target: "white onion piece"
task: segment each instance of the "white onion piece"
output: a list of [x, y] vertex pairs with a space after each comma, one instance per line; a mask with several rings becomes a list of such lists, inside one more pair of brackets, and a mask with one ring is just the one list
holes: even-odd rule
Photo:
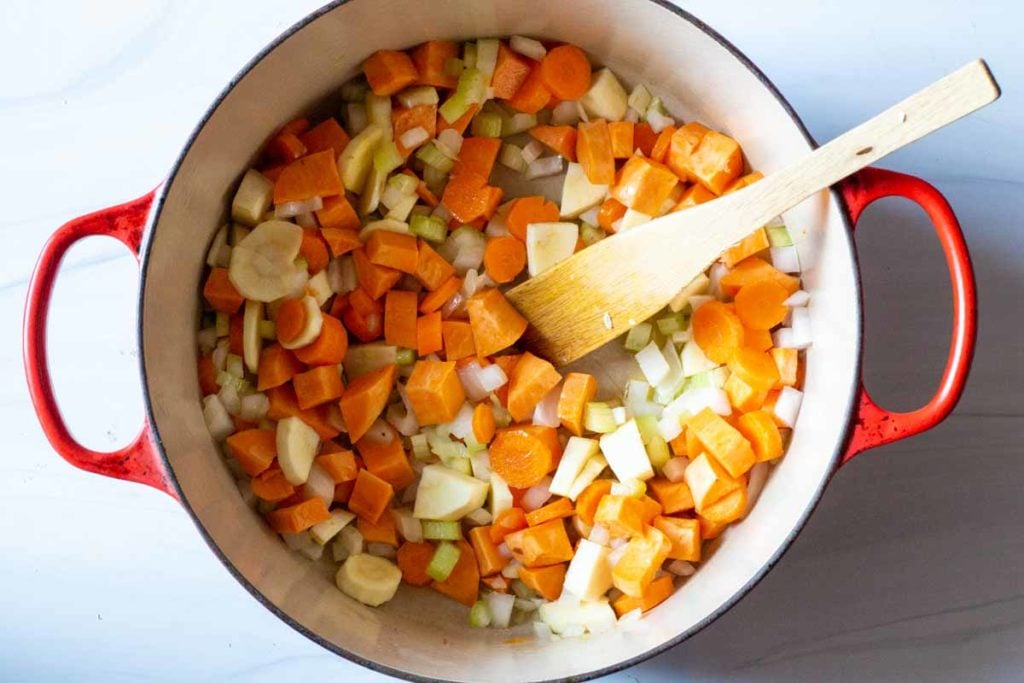
[[411, 436], [419, 432], [420, 428], [414, 412], [403, 406], [397, 403], [389, 406], [386, 413], [386, 421], [400, 433], [404, 436]]
[[541, 621], [534, 621], [531, 623], [534, 635], [538, 639], [542, 640], [549, 639], [555, 639], [555, 636], [549, 626], [545, 623]]
[[198, 334], [197, 338], [200, 350], [204, 353], [211, 352], [217, 345], [217, 341], [218, 339], [215, 326], [202, 329]]
[[571, 125], [575, 125], [580, 119], [579, 112], [575, 101], [562, 101], [552, 109], [550, 124], [554, 126]]
[[595, 524], [592, 528], [590, 533], [588, 536], [588, 540], [599, 545], [607, 546], [610, 541], [610, 535], [607, 527], [602, 524]]
[[484, 231], [487, 236], [492, 238], [505, 236], [509, 234], [507, 223], [507, 216], [498, 212], [488, 221]]
[[489, 524], [493, 521], [493, 519], [489, 511], [484, 508], [478, 508], [465, 515], [463, 518], [466, 522], [475, 526], [481, 526]]
[[682, 560], [675, 560], [666, 566], [667, 571], [678, 576], [690, 576], [696, 572], [696, 567], [690, 562]]
[[473, 402], [478, 402], [484, 399], [490, 392], [484, 389], [479, 379], [479, 375], [482, 370], [478, 362], [474, 360], [461, 367], [457, 367], [456, 371], [462, 385], [464, 391], [468, 399]]
[[440, 219], [447, 224], [453, 217], [450, 211], [443, 203], [439, 203], [432, 211], [431, 215]]
[[551, 478], [549, 475], [536, 485], [527, 489], [521, 501], [523, 509], [528, 512], [540, 508], [550, 499], [551, 495], [550, 488]]
[[464, 140], [463, 136], [454, 129], [448, 128], [437, 135], [437, 141], [457, 156], [461, 149]]
[[230, 415], [234, 416], [238, 416], [240, 411], [240, 398], [237, 390], [233, 384], [226, 384], [220, 388], [217, 395], [221, 403]]
[[528, 165], [540, 157], [544, 150], [544, 148], [542, 144], [536, 140], [532, 140], [523, 147], [522, 154], [523, 159]]
[[769, 472], [769, 463], [765, 462], [757, 462], [751, 469], [748, 474], [748, 491], [747, 502], [744, 514], [745, 517], [754, 506], [762, 491]]
[[519, 575], [519, 570], [523, 565], [517, 560], [513, 560], [502, 569], [501, 574], [504, 577], [511, 580], [518, 579]]
[[414, 517], [408, 509], [395, 509], [391, 511], [396, 524], [396, 529], [403, 539], [409, 542], [421, 542], [423, 538], [422, 525], [420, 520]]
[[485, 594], [484, 598], [487, 604], [491, 617], [491, 628], [507, 628], [510, 624], [512, 613], [516, 599], [514, 595], [494, 591]]
[[295, 222], [303, 228], [318, 228], [318, 222], [313, 212], [306, 212], [295, 215]]
[[325, 505], [329, 508], [333, 501], [335, 485], [334, 481], [328, 473], [321, 467], [315, 463], [311, 466], [308, 478], [301, 488], [302, 497], [307, 500], [315, 497], [320, 498], [324, 501]]
[[318, 560], [321, 556], [323, 552], [323, 547], [314, 541], [307, 531], [294, 534], [286, 533], [281, 534], [282, 539], [291, 550], [296, 551], [313, 560]]
[[730, 271], [721, 261], [716, 261], [711, 267], [709, 273], [709, 279], [708, 294], [716, 299], [720, 299], [724, 298], [720, 282], [722, 277]]
[[204, 420], [211, 435], [218, 443], [234, 432], [234, 424], [229, 414], [225, 408], [218, 395], [212, 394], [202, 398]]
[[532, 419], [533, 425], [557, 428], [561, 424], [558, 415], [558, 404], [561, 393], [561, 382], [545, 395], [535, 408]]
[[422, 127], [416, 127], [407, 131], [400, 136], [399, 141], [404, 148], [409, 149], [413, 149], [425, 142], [430, 138], [428, 131]]
[[622, 538], [613, 538], [611, 542], [612, 551], [607, 555], [608, 564], [613, 568], [619, 561], [626, 552], [628, 541]]
[[622, 615], [617, 622], [620, 628], [624, 630], [631, 630], [636, 628], [640, 621], [643, 613], [641, 608], [636, 608]]
[[455, 417], [448, 425], [449, 433], [453, 436], [461, 440], [465, 439], [473, 433], [472, 420], [473, 422], [473, 409], [468, 402], [463, 404]]
[[396, 557], [396, 549], [388, 544], [375, 542], [373, 543], [368, 543], [366, 547], [366, 551], [368, 554], [390, 559]]
[[783, 387], [775, 403], [774, 412], [775, 417], [781, 421], [786, 427], [793, 428], [801, 407], [803, 392], [791, 387]]
[[673, 457], [668, 460], [662, 468], [662, 473], [670, 482], [677, 483], [684, 480], [684, 472], [689, 463], [688, 458], [682, 457]]
[[528, 165], [525, 174], [525, 178], [529, 180], [559, 174], [563, 172], [563, 158], [559, 156], [553, 156], [536, 160]]
[[580, 100], [575, 101], [578, 115], [581, 120], [585, 122], [589, 122], [590, 120], [588, 115]]
[[785, 273], [800, 273], [801, 271], [798, 252], [795, 246], [788, 246], [784, 247], [771, 247], [770, 250], [771, 261], [775, 268]]
[[506, 543], [502, 542], [497, 547], [498, 554], [507, 559], [512, 559], [514, 556], [512, 552], [509, 548]]
[[541, 60], [546, 55], [546, 49], [543, 44], [536, 40], [522, 36], [515, 35], [511, 37], [509, 41], [509, 46], [512, 50], [537, 61]]
[[784, 302], [785, 306], [796, 308], [797, 307], [806, 307], [810, 300], [810, 294], [804, 290], [798, 290], [788, 297]]
[[806, 348], [812, 344], [812, 336], [810, 314], [807, 308], [794, 308], [790, 310], [791, 322], [791, 326], [794, 335], [795, 341], [799, 348]]
[[598, 226], [598, 220], [599, 207], [595, 206], [580, 214], [580, 220], [594, 226]]
[[616, 424], [621, 426], [626, 422], [628, 418], [628, 414], [626, 408], [623, 406], [618, 406], [612, 409], [612, 417]]
[[441, 308], [442, 317], [445, 319], [451, 318], [455, 313], [464, 310], [465, 304], [465, 299], [461, 292], [456, 292]]
[[647, 111], [647, 121], [654, 133], [660, 133], [667, 128], [675, 124], [674, 119], [661, 113], [656, 109], [650, 107]]
[[243, 420], [250, 422], [257, 422], [265, 417], [269, 408], [269, 399], [264, 393], [254, 393], [241, 397], [240, 402], [240, 412], [239, 417]]
[[636, 110], [631, 107], [629, 107], [624, 118], [624, 121], [631, 122], [635, 123], [640, 121], [640, 114]]
[[218, 372], [225, 370], [227, 356], [230, 352], [228, 339], [224, 339], [218, 342], [212, 354], [212, 361], [215, 368]]
[[301, 214], [319, 210], [323, 208], [323, 203], [321, 197], [317, 196], [307, 200], [287, 202], [282, 203], [275, 206], [275, 216], [278, 218], [288, 218], [297, 216]]

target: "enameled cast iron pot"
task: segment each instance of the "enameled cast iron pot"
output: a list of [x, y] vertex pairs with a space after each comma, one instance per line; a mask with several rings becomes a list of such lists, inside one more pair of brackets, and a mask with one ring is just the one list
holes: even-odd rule
[[[30, 285], [25, 321], [25, 365], [32, 398], [48, 439], [61, 456], [80, 468], [157, 487], [180, 501], [223, 564], [259, 600], [283, 620], [324, 647], [361, 664], [405, 678], [508, 681], [588, 678], [630, 666], [692, 635], [731, 606], [767, 572], [800, 530], [838, 466], [866, 449], [913, 435], [937, 424], [953, 409], [966, 379], [975, 337], [975, 290], [968, 253], [956, 219], [945, 199], [930, 185], [909, 176], [872, 169], [804, 202], [785, 216], [799, 243], [815, 341], [807, 354], [806, 393], [789, 451], [773, 472], [749, 518], [729, 530], [701, 569], [635, 630], [582, 639], [507, 644], [508, 632], [469, 629], [463, 608], [433, 592], [404, 588], [385, 608], [370, 609], [347, 598], [335, 586], [331, 574], [289, 550], [244, 503], [204, 424], [195, 369], [198, 290], [209, 240], [223, 219], [232, 189], [272, 130], [334, 92], [375, 49], [408, 47], [430, 39], [520, 34], [574, 42], [627, 81], [652, 84], [676, 116], [703, 121], [739, 139], [753, 167], [770, 174], [816, 146], [794, 111], [763, 74], [723, 38], [695, 18], [661, 0], [514, 0], [354, 0], [329, 5], [292, 28], [251, 61], [213, 104], [187, 143], [166, 182], [143, 198], [70, 221], [46, 244]], [[140, 257], [139, 352], [148, 419], [136, 441], [119, 451], [103, 454], [80, 446], [69, 433], [54, 401], [46, 360], [46, 321], [54, 279], [66, 249], [90, 234], [115, 237]], [[862, 307], [852, 232], [864, 206], [883, 196], [903, 196], [923, 206], [945, 251], [953, 288], [953, 333], [948, 363], [937, 393], [925, 407], [909, 413], [890, 413], [872, 402], [860, 379]]]

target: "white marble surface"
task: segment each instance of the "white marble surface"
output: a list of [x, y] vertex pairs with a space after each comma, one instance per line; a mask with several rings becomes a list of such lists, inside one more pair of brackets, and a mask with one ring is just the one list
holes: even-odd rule
[[[800, 539], [761, 585], [728, 614], [682, 646], [607, 680], [1019, 680], [1024, 669], [1024, 555], [1021, 439], [1024, 427], [1019, 388], [1024, 382], [1024, 242], [1020, 228], [1024, 207], [1024, 69], [1019, 34], [1024, 12], [1014, 0], [902, 0], [737, 2], [682, 2], [732, 40], [775, 80], [819, 139], [828, 138], [974, 56], [984, 55], [1003, 84], [1004, 96], [995, 106], [888, 159], [886, 166], [926, 177], [947, 195], [962, 219], [978, 272], [981, 322], [977, 361], [963, 402], [947, 423], [926, 435], [866, 454], [838, 474]], [[159, 182], [206, 103], [257, 49], [318, 4], [316, 0], [204, 2], [200, 0], [55, 0], [46, 3], [11, 0], [0, 4], [0, 127], [3, 132], [0, 280], [0, 556], [0, 680], [230, 680], [382, 680], [310, 643], [259, 606], [222, 568], [174, 502], [153, 490], [74, 471], [49, 448], [29, 406], [21, 368], [19, 331], [27, 278], [43, 241], [60, 223], [81, 213], [141, 194]], [[110, 241], [93, 240], [76, 248], [66, 263], [52, 308], [51, 355], [59, 395], [73, 429], [87, 444], [109, 449], [133, 436], [142, 416], [133, 337], [136, 269], [132, 259]], [[867, 212], [858, 239], [866, 282], [868, 384], [889, 407], [908, 408], [925, 399], [941, 368], [948, 338], [949, 296], [941, 255], [920, 210], [889, 199]]]

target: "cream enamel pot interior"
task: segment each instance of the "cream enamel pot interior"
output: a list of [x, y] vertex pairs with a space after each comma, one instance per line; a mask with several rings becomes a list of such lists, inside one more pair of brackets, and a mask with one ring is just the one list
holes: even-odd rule
[[[433, 592], [402, 587], [396, 599], [379, 609], [366, 608], [338, 592], [327, 565], [316, 565], [289, 550], [243, 502], [204, 424], [195, 375], [198, 290], [209, 240], [220, 224], [237, 181], [270, 133], [283, 122], [318, 105], [359, 69], [360, 61], [377, 49], [408, 47], [429, 39], [521, 34], [574, 42], [629, 83], [651, 83], [677, 118], [702, 120], [739, 139], [752, 166], [767, 173], [777, 170], [814, 146], [798, 118], [766, 78], [727, 42], [690, 15], [656, 0], [497, 1], [493, 0], [353, 0], [328, 6], [287, 32], [246, 67], [217, 100], [191, 137], [165, 185], [144, 198], [69, 222], [48, 243], [33, 278], [26, 315], [25, 360], [31, 394], [48, 437], [61, 455], [83, 469], [151, 484], [179, 498], [218, 557], [255, 597], [296, 629], [340, 655], [382, 671], [407, 678], [499, 681], [586, 678], [629, 666], [693, 634], [732, 605], [772, 566], [804, 523], [838, 464], [861, 450], [918, 432], [939, 422], [954, 406], [966, 377], [974, 340], [974, 293], [969, 260], [953, 213], [934, 189], [918, 180], [886, 172], [865, 172], [837, 191], [819, 193], [785, 215], [799, 244], [815, 339], [807, 355], [805, 398], [788, 453], [773, 472], [748, 519], [727, 531], [698, 571], [666, 603], [647, 615], [638, 628], [581, 639], [508, 643], [508, 631], [469, 629], [463, 607]], [[140, 353], [149, 420], [136, 442], [116, 453], [95, 453], [76, 444], [62, 422], [49, 385], [45, 352], [45, 319], [54, 277], [64, 251], [77, 239], [94, 233], [114, 236], [143, 253], [140, 304]], [[954, 285], [954, 333], [949, 365], [937, 396], [922, 410], [902, 415], [887, 413], [872, 403], [860, 385], [861, 307], [857, 268], [852, 243], [852, 224], [866, 203], [891, 193], [917, 200], [931, 216], [947, 254]]]

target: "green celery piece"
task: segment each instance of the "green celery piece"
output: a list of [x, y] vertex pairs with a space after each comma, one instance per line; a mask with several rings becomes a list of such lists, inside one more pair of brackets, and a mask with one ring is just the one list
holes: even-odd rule
[[648, 323], [639, 323], [630, 329], [625, 339], [624, 346], [626, 350], [636, 353], [648, 345], [651, 339], [652, 329], [652, 325]]
[[605, 236], [603, 229], [583, 221], [581, 225], [580, 232], [581, 238], [586, 245], [589, 246], [603, 239]]
[[501, 136], [502, 128], [502, 120], [500, 115], [495, 113], [481, 112], [473, 118], [471, 131], [473, 136], [487, 138], [497, 138]]
[[685, 315], [681, 313], [674, 313], [658, 319], [656, 323], [659, 332], [663, 335], [670, 336], [673, 332], [685, 330], [687, 326], [687, 319]]
[[[373, 160], [374, 168], [380, 173], [385, 175], [396, 169], [402, 165], [404, 160], [393, 140], [387, 140], [378, 145], [374, 153]], [[408, 176], [403, 176], [411, 180], [413, 179]]]
[[423, 433], [418, 433], [411, 436], [411, 441], [413, 456], [420, 461], [428, 461], [432, 460], [432, 454], [430, 450], [427, 435]]
[[447, 235], [447, 227], [443, 221], [438, 217], [427, 215], [413, 215], [410, 220], [410, 231], [414, 234], [429, 242], [440, 243], [446, 239]]
[[584, 426], [587, 431], [598, 433], [609, 433], [614, 431], [618, 428], [612, 413], [612, 408], [609, 404], [601, 402], [591, 402], [586, 405], [584, 412]]
[[489, 608], [485, 600], [478, 600], [471, 608], [469, 614], [469, 625], [474, 628], [485, 628], [489, 626], [491, 622], [491, 616]]
[[430, 540], [460, 540], [462, 537], [461, 524], [457, 521], [422, 520], [421, 524], [424, 538]]
[[396, 353], [396, 365], [409, 365], [416, 361], [416, 354], [413, 349], [405, 348], [399, 348]]
[[442, 152], [432, 141], [416, 150], [416, 157], [429, 167], [434, 168], [445, 173], [449, 173], [455, 167], [455, 161]]
[[772, 247], [784, 247], [793, 245], [793, 241], [789, 232], [785, 225], [773, 225], [765, 227], [766, 234], [769, 242]]
[[461, 551], [459, 547], [450, 543], [445, 542], [438, 545], [427, 567], [426, 572], [430, 577], [437, 581], [445, 581], [450, 575], [457, 563], [461, 555]]

